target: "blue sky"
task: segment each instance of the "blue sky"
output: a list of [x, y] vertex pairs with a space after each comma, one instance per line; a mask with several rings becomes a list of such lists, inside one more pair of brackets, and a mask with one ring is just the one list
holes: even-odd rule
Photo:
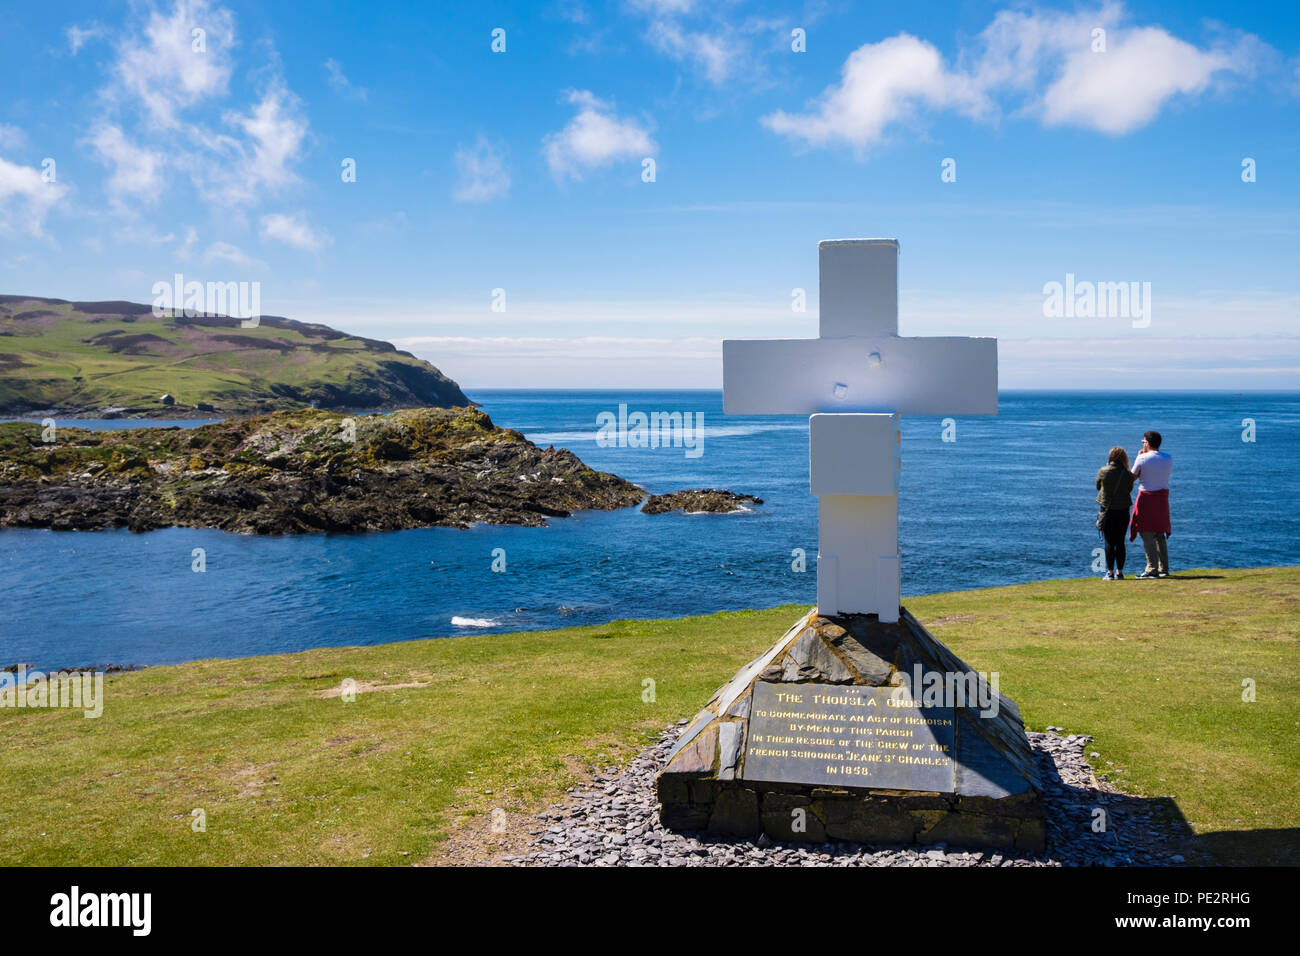
[[[0, 292], [151, 302], [153, 283], [172, 278], [260, 282], [262, 310], [391, 340], [438, 365], [465, 386], [720, 386], [720, 340], [816, 335], [817, 240], [855, 235], [899, 238], [901, 333], [998, 335], [1003, 387], [1294, 388], [1300, 381], [1300, 14], [1296, 4], [903, 5], [669, 0], [451, 4], [160, 2], [12, 5], [0, 41]], [[1082, 281], [1151, 283], [1151, 320], [1044, 316], [1044, 286], [1070, 273]], [[807, 312], [792, 311], [793, 289], [807, 289]], [[356, 182], [342, 181], [343, 160], [355, 160]], [[492, 311], [494, 289], [505, 290], [505, 312]], [[944, 159], [955, 160], [955, 182], [942, 180]], [[491, 50], [496, 28], [504, 30], [505, 52]], [[1244, 160], [1254, 160], [1255, 182], [1243, 182]]]

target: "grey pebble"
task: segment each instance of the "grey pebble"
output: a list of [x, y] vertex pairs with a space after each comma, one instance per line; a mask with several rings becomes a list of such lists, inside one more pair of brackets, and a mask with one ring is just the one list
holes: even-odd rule
[[[541, 813], [527, 853], [503, 858], [505, 863], [516, 866], [598, 865], [621, 866], [1117, 866], [1186, 864], [1184, 856], [1170, 852], [1174, 833], [1148, 810], [1146, 802], [1123, 795], [1110, 784], [1099, 781], [1083, 752], [1090, 734], [1057, 735], [1063, 728], [1049, 726], [1046, 733], [1027, 733], [1046, 782], [1043, 799], [1047, 816], [1047, 849], [1040, 857], [1009, 850], [950, 848], [943, 844], [882, 847], [846, 843], [816, 844], [781, 843], [764, 834], [752, 839], [727, 840], [664, 830], [660, 824], [653, 781], [688, 721], [667, 725], [658, 742], [636, 755], [625, 768], [608, 766], [599, 771], [588, 786], [569, 788], [567, 802]], [[1107, 833], [1092, 832], [1093, 809], [1107, 807]]]

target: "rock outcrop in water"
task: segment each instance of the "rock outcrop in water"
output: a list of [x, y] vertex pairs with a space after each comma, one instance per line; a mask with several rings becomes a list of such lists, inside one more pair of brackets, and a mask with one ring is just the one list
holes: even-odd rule
[[0, 526], [84, 530], [124, 526], [139, 532], [169, 526], [207, 527], [256, 534], [381, 531], [430, 526], [466, 527], [475, 522], [538, 526], [581, 509], [610, 510], [633, 506], [645, 498], [641, 488], [615, 475], [592, 470], [566, 449], [539, 448], [517, 431], [495, 427], [487, 414], [475, 408], [424, 408], [357, 417], [319, 410], [295, 410], [189, 428], [153, 428], [112, 431], [60, 428], [47, 443], [37, 423], [0, 423]]
[[652, 495], [646, 501], [641, 510], [648, 514], [659, 514], [675, 511], [683, 511], [687, 513], [726, 513], [749, 510], [748, 505], [761, 505], [764, 501], [756, 497], [718, 489], [698, 489], [694, 490], [682, 490], [660, 495]]

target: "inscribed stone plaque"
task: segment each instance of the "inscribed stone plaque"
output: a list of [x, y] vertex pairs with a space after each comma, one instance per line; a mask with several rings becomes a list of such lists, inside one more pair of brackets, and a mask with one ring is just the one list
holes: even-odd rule
[[948, 792], [954, 792], [954, 709], [950, 707], [924, 707], [894, 688], [819, 684], [772, 683], [761, 681], [755, 683], [742, 780], [826, 785], [830, 786]]

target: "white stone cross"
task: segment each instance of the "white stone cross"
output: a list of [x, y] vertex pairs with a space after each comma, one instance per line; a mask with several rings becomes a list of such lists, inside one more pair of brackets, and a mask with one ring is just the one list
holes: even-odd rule
[[[819, 242], [820, 306], [818, 339], [730, 340], [723, 342], [724, 413], [731, 414], [810, 414], [810, 492], [818, 497], [819, 544], [816, 600], [821, 614], [870, 613], [887, 623], [898, 620], [901, 603], [898, 540], [899, 414], [995, 414], [997, 410], [997, 339], [953, 337], [908, 338], [898, 337], [897, 294], [898, 241], [894, 239], [845, 239]], [[923, 489], [925, 494], [944, 496], [946, 488]]]

